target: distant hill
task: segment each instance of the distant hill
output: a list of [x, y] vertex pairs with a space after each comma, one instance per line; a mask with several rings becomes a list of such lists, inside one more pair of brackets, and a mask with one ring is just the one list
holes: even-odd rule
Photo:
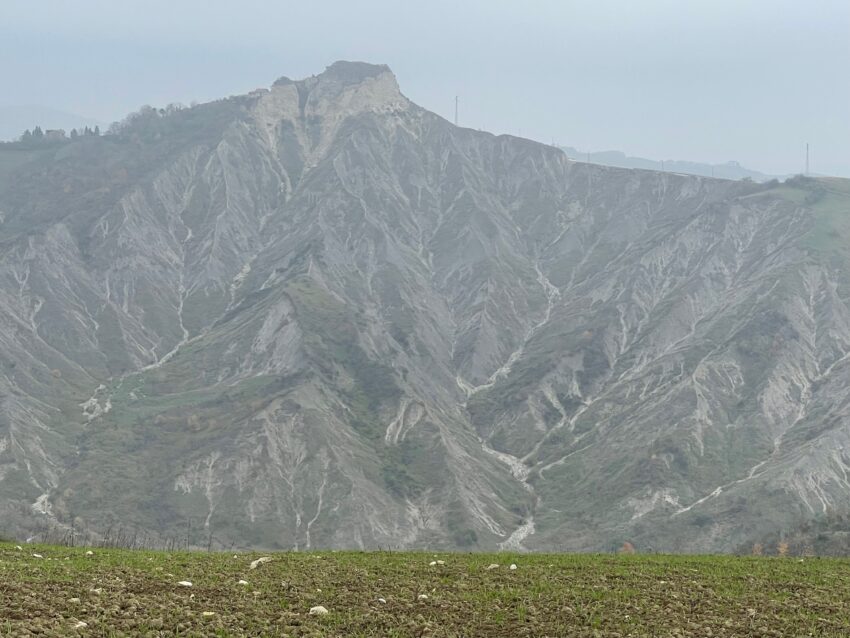
[[757, 182], [765, 182], [775, 178], [784, 179], [788, 175], [770, 175], [746, 168], [734, 161], [718, 164], [713, 164], [676, 160], [670, 160], [658, 161], [645, 158], [628, 156], [620, 151], [613, 151], [583, 152], [571, 147], [562, 146], [561, 148], [572, 160], [587, 161], [591, 163], [615, 167], [644, 169], [697, 175], [727, 179], [739, 180], [748, 177]]
[[799, 177], [763, 184], [574, 162], [553, 146], [457, 127], [406, 99], [386, 66], [338, 61], [319, 75], [188, 108], [142, 108], [101, 136], [48, 137], [0, 145], [0, 536], [43, 539], [48, 530], [106, 538], [146, 536], [192, 547], [390, 548], [613, 551], [627, 543], [641, 551], [712, 553], [831, 533], [838, 548], [850, 499], [850, 180]]
[[75, 114], [47, 107], [35, 105], [0, 105], [0, 141], [8, 141], [17, 139], [26, 130], [39, 126], [43, 129], [62, 129], [69, 131], [74, 128], [93, 127], [97, 125], [104, 127], [104, 123]]

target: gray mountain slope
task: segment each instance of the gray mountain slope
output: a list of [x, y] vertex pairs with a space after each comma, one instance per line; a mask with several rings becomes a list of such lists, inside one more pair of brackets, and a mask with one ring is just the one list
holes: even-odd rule
[[49, 524], [101, 531], [116, 523], [168, 538], [194, 530], [191, 542], [286, 548], [377, 547], [607, 549], [629, 539], [640, 548], [725, 552], [759, 537], [848, 507], [846, 440], [850, 336], [847, 242], [850, 189], [846, 180], [797, 180], [769, 186], [576, 163], [551, 146], [459, 128], [407, 101], [387, 67], [337, 62], [319, 76], [165, 115], [142, 112], [115, 135], [27, 148], [0, 146], [0, 519], [7, 534], [30, 535]]

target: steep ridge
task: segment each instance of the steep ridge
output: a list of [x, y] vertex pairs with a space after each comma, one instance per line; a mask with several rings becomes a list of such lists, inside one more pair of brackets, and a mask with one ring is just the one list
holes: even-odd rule
[[33, 535], [47, 523], [101, 531], [113, 522], [168, 537], [190, 533], [190, 542], [277, 547], [499, 547], [515, 549], [607, 549], [628, 539], [640, 546], [683, 551], [730, 550], [754, 538], [848, 506], [844, 414], [850, 345], [845, 244], [850, 188], [844, 180], [801, 180], [763, 185], [580, 164], [546, 145], [459, 128], [409, 102], [385, 66], [337, 62], [320, 75], [185, 110], [139, 113], [112, 135], [42, 148], [1, 147], [0, 175], [0, 515], [11, 533]]

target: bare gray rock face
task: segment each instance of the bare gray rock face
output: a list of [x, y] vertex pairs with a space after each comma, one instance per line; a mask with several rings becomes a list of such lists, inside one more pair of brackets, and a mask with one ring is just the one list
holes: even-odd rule
[[98, 533], [116, 523], [167, 538], [194, 534], [189, 542], [272, 548], [397, 547], [605, 550], [629, 540], [639, 549], [728, 552], [761, 535], [848, 508], [850, 337], [847, 242], [850, 189], [846, 180], [800, 180], [762, 185], [575, 163], [554, 147], [455, 127], [405, 99], [387, 67], [339, 61], [318, 76], [181, 111], [142, 111], [109, 136], [35, 145], [0, 145], [0, 520], [8, 534], [33, 535], [48, 523]]

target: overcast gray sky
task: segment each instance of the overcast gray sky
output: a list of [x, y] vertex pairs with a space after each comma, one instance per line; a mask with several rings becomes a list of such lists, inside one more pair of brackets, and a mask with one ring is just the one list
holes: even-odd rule
[[751, 168], [773, 173], [799, 172], [804, 166], [804, 143], [811, 142], [813, 172], [850, 176], [850, 3], [846, 0], [515, 0], [365, 0], [237, 1], [197, 0], [25, 0], [1, 0], [0, 5], [0, 104], [39, 104], [110, 122], [145, 104], [202, 101], [266, 86], [283, 74], [295, 79], [317, 73], [338, 58], [390, 64], [405, 94], [423, 106], [451, 119], [455, 94], [460, 96], [460, 124], [593, 150], [615, 149], [650, 158], [718, 162], [734, 159]]

